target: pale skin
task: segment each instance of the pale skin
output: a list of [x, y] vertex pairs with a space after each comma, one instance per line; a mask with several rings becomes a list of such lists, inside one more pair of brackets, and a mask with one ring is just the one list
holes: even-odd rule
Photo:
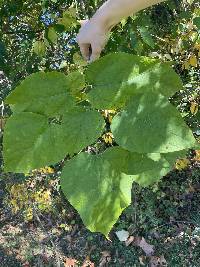
[[79, 45], [82, 55], [86, 60], [91, 62], [99, 58], [101, 53], [105, 46], [109, 38], [110, 32], [112, 28], [116, 25], [123, 19], [137, 12], [146, 8], [164, 1], [165, 0], [108, 0], [101, 6], [90, 20], [84, 21], [76, 39]]

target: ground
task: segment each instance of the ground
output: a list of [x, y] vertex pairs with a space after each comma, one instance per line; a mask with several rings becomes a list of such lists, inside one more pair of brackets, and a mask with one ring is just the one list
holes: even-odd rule
[[[133, 184], [133, 199], [132, 204], [121, 216], [111, 232], [108, 241], [102, 234], [92, 233], [85, 228], [78, 214], [69, 203], [65, 200], [59, 187], [59, 172], [52, 168], [43, 169], [30, 175], [22, 176], [4, 175], [0, 191], [1, 204], [0, 231], [0, 266], [4, 267], [63, 266], [110, 266], [117, 267], [125, 266], [130, 267], [145, 266], [196, 267], [200, 266], [200, 213], [199, 209], [200, 199], [200, 163], [191, 157], [189, 166], [182, 170], [175, 169], [164, 178], [162, 182], [150, 188], [140, 188], [137, 184]], [[120, 241], [115, 233], [121, 230], [128, 231], [129, 237], [126, 242]]]

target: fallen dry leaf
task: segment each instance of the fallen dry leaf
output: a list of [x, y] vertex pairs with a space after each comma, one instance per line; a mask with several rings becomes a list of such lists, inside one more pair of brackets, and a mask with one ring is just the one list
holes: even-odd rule
[[141, 238], [138, 237], [135, 242], [135, 245], [139, 247], [145, 252], [146, 256], [150, 256], [153, 255], [154, 251], [154, 246], [149, 244], [150, 243], [147, 243], [145, 239], [143, 237]]
[[196, 154], [195, 158], [194, 158], [196, 161], [200, 161], [200, 150], [196, 150], [195, 152]]
[[175, 168], [180, 171], [186, 169], [190, 163], [190, 160], [186, 158], [182, 159], [178, 159], [175, 164]]
[[107, 266], [107, 263], [109, 263], [111, 259], [111, 256], [109, 251], [105, 251], [101, 252], [102, 256], [100, 260], [99, 267], [103, 267]]
[[190, 108], [191, 113], [194, 115], [196, 115], [198, 112], [199, 106], [197, 102], [192, 102]]
[[145, 261], [146, 257], [145, 256], [141, 256], [140, 258], [139, 256], [139, 261], [141, 266], [145, 266]]
[[70, 258], [66, 258], [64, 263], [64, 267], [75, 267], [78, 262], [74, 259]]
[[149, 264], [150, 267], [156, 267], [160, 266], [158, 267], [163, 267], [167, 266], [167, 263], [163, 255], [161, 257], [151, 256]]
[[127, 241], [127, 240], [129, 236], [129, 232], [124, 230], [119, 231], [115, 232], [118, 238], [121, 242], [123, 242]]
[[198, 60], [196, 56], [195, 55], [191, 55], [189, 59], [189, 64], [193, 67], [197, 67], [198, 63]]
[[2, 117], [0, 117], [0, 133], [4, 128], [6, 123], [6, 119]]
[[30, 267], [30, 265], [28, 261], [27, 261], [21, 265], [24, 267]]
[[130, 236], [125, 242], [125, 245], [128, 246], [135, 241], [135, 240], [134, 236]]
[[95, 267], [93, 262], [92, 262], [88, 259], [86, 260], [85, 260], [82, 266], [83, 267]]

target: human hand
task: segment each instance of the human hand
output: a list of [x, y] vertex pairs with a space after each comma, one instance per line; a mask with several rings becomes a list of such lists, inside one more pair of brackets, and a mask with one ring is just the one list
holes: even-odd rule
[[76, 40], [80, 48], [81, 53], [85, 60], [91, 62], [99, 58], [102, 50], [103, 50], [109, 38], [109, 34], [110, 30], [106, 28], [104, 24], [97, 20], [93, 18], [92, 19], [83, 21], [81, 23], [82, 25], [80, 30], [77, 36]]

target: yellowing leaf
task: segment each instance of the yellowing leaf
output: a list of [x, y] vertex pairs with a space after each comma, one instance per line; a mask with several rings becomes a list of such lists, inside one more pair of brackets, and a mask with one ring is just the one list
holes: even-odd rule
[[77, 262], [78, 263], [75, 259], [70, 258], [66, 258], [64, 263], [64, 267], [73, 267], [77, 266]]
[[157, 256], [151, 256], [150, 259], [149, 266], [152, 267], [156, 267], [160, 266], [162, 267], [167, 266], [167, 262], [165, 258], [164, 259], [164, 255], [163, 255], [159, 257]]
[[25, 215], [24, 216], [27, 221], [31, 221], [33, 218], [33, 210], [30, 206], [25, 212]]
[[189, 69], [190, 65], [191, 64], [187, 61], [185, 61], [182, 66], [182, 69], [187, 69], [185, 70]]
[[198, 104], [196, 102], [192, 102], [191, 105], [190, 110], [193, 115], [196, 115], [198, 111]]
[[197, 57], [195, 55], [191, 55], [189, 59], [189, 64], [194, 67], [197, 67], [198, 63]]
[[105, 142], [105, 143], [110, 144], [112, 144], [113, 140], [113, 136], [112, 133], [109, 132], [109, 133], [104, 134], [102, 137]]
[[103, 113], [101, 114], [105, 117], [104, 118], [108, 119], [108, 120], [111, 125], [112, 121], [112, 120], [114, 116], [117, 112], [116, 110], [105, 110], [101, 112]]
[[200, 150], [196, 150], [195, 152], [196, 152], [195, 160], [200, 161]]
[[139, 247], [145, 252], [146, 256], [151, 256], [154, 252], [154, 246], [149, 244], [150, 243], [147, 243], [145, 239], [143, 237], [141, 238], [138, 237], [136, 240], [135, 245]]
[[87, 257], [82, 266], [83, 267], [95, 267], [94, 263], [90, 261], [89, 257]]
[[45, 174], [50, 174], [54, 173], [54, 169], [50, 167], [43, 167], [45, 168], [41, 168], [39, 171]]
[[194, 49], [199, 50], [200, 52], [200, 43], [199, 45], [198, 43], [194, 45]]
[[3, 130], [6, 122], [6, 119], [4, 117], [0, 117], [0, 132]]
[[182, 159], [178, 159], [176, 162], [175, 167], [177, 170], [183, 170], [188, 167], [188, 166], [190, 163], [190, 161], [186, 158]]
[[122, 242], [128, 241], [127, 240], [129, 236], [129, 232], [124, 230], [120, 230], [122, 231], [117, 231], [116, 234], [118, 238], [118, 239]]

